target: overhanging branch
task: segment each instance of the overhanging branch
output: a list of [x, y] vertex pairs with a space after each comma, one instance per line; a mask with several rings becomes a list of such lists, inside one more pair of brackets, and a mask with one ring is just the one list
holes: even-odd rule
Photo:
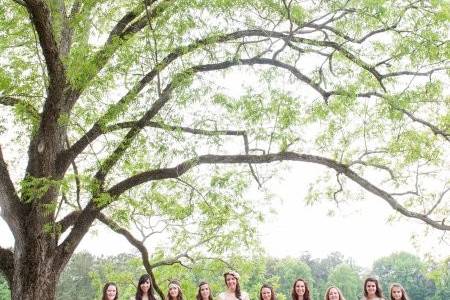
[[146, 182], [180, 177], [191, 169], [202, 164], [240, 164], [244, 163], [261, 164], [283, 161], [298, 161], [312, 163], [322, 165], [332, 169], [339, 173], [343, 174], [352, 180], [364, 189], [379, 197], [385, 201], [395, 210], [407, 217], [418, 219], [437, 229], [446, 231], [450, 230], [450, 224], [445, 223], [445, 220], [441, 221], [437, 221], [430, 218], [427, 215], [414, 212], [409, 210], [400, 204], [392, 195], [373, 184], [355, 172], [347, 165], [328, 158], [306, 154], [300, 154], [292, 152], [277, 153], [262, 155], [204, 155], [185, 161], [174, 167], [148, 171], [140, 173], [118, 183], [109, 189], [110, 196], [117, 197], [127, 190]]

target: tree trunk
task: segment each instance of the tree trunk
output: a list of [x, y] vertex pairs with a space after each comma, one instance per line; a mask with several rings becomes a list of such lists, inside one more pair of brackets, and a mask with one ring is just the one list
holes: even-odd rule
[[60, 275], [60, 271], [53, 268], [53, 257], [49, 257], [48, 245], [44, 238], [30, 243], [29, 241], [24, 243], [25, 244], [21, 251], [17, 249], [21, 247], [16, 244], [14, 256], [14, 267], [13, 283], [11, 287], [12, 300], [54, 300], [56, 295], [56, 286]]
[[23, 226], [20, 236], [16, 236], [14, 251], [14, 265], [13, 282], [11, 288], [12, 300], [54, 300], [56, 295], [56, 288], [61, 270], [64, 268], [55, 263], [55, 259], [60, 263], [60, 258], [55, 255], [57, 244], [55, 240], [55, 235], [43, 229], [46, 227], [41, 224], [42, 218], [34, 218], [31, 213], [25, 222], [25, 226]]

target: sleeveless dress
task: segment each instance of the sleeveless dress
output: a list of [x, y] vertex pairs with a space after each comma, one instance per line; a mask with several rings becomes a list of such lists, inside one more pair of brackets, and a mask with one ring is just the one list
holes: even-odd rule
[[[227, 293], [228, 294], [230, 293], [225, 292], [221, 292], [223, 293], [220, 293], [217, 297], [218, 300], [226, 300]], [[241, 291], [241, 295], [240, 299], [243, 300], [250, 300], [248, 293], [247, 293], [243, 291]]]

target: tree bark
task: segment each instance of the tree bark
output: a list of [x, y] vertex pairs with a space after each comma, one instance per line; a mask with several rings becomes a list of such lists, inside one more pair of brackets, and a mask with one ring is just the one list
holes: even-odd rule
[[54, 269], [54, 240], [49, 233], [40, 230], [36, 230], [36, 223], [31, 216], [23, 228], [21, 236], [15, 239], [14, 254], [14, 267], [12, 279], [12, 284], [10, 284], [11, 296], [11, 300], [34, 300], [38, 299], [47, 300], [55, 300], [56, 286], [62, 268]]

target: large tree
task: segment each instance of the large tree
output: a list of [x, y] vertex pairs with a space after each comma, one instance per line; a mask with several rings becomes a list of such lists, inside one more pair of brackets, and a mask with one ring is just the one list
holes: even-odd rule
[[[329, 1], [227, 0], [146, 0], [132, 1], [86, 0], [0, 0], [0, 95], [2, 131], [0, 154], [0, 204], [2, 215], [15, 239], [14, 249], [0, 248], [0, 268], [10, 283], [13, 300], [54, 299], [57, 279], [76, 248], [96, 219], [143, 205], [149, 215], [160, 208], [183, 207], [180, 214], [193, 214], [205, 229], [226, 223], [232, 211], [243, 214], [254, 209], [242, 196], [250, 179], [262, 186], [270, 174], [261, 165], [283, 161], [296, 161], [323, 165], [332, 178], [311, 191], [310, 201], [326, 196], [338, 203], [355, 195], [347, 193], [349, 187], [370, 193], [393, 208], [395, 215], [416, 219], [437, 230], [449, 231], [448, 183], [449, 101], [445, 93], [449, 70], [448, 9], [446, 1], [333, 0]], [[222, 213], [214, 223], [207, 217], [210, 205], [220, 206]], [[249, 223], [241, 220], [230, 225], [241, 230], [251, 229]], [[239, 78], [243, 86], [229, 85], [226, 78]]]

